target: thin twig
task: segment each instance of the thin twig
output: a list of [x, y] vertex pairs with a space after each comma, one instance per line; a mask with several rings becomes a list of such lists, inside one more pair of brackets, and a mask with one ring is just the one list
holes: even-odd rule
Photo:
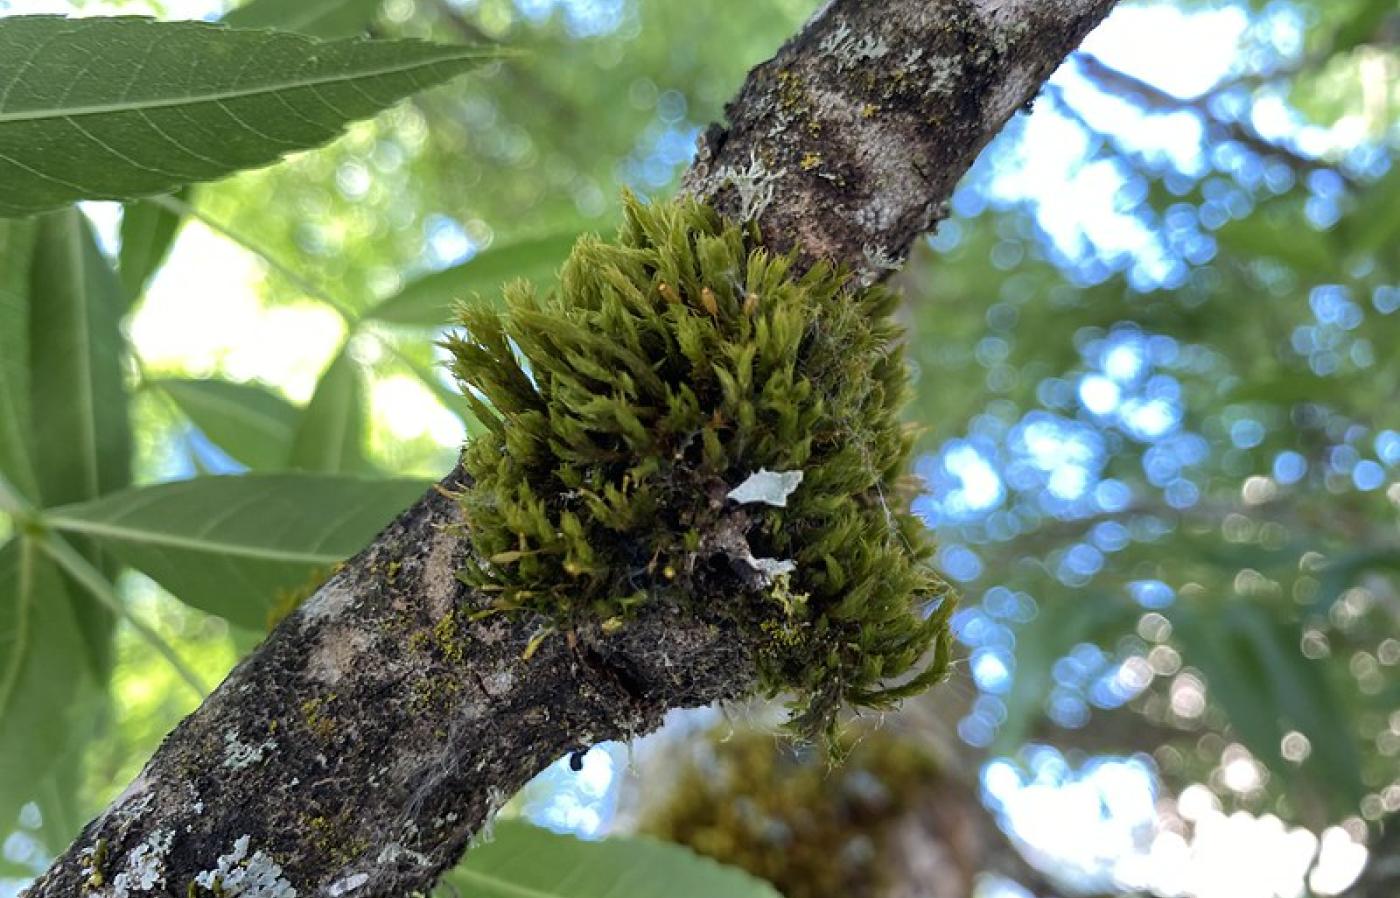
[[1232, 139], [1261, 155], [1280, 159], [1298, 174], [1306, 174], [1319, 170], [1332, 171], [1351, 187], [1357, 186], [1355, 181], [1345, 172], [1322, 159], [1306, 155], [1298, 150], [1265, 137], [1246, 122], [1226, 119], [1210, 109], [1212, 99], [1228, 88], [1228, 84], [1191, 98], [1181, 97], [1105, 63], [1091, 54], [1079, 53], [1073, 57], [1085, 75], [1103, 90], [1156, 112], [1188, 111], [1197, 114], [1207, 126], [1219, 129]]
[[342, 317], [348, 325], [353, 325], [357, 317], [354, 311], [320, 288], [256, 243], [223, 223], [201, 211], [195, 206], [176, 197], [167, 195], [150, 198], [150, 202], [176, 214], [192, 217], [249, 251], [307, 295], [328, 305]]

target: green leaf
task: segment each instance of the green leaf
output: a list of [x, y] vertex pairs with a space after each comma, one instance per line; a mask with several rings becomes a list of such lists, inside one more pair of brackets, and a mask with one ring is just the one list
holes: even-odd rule
[[402, 479], [378, 480], [309, 474], [252, 474], [244, 476], [203, 478], [131, 489], [91, 502], [56, 509], [46, 514], [46, 522], [54, 529], [85, 537], [127, 564], [145, 573], [187, 604], [221, 616], [238, 625], [258, 629], [266, 627], [267, 614], [283, 593], [304, 586], [312, 575], [360, 550], [393, 516], [417, 499], [428, 485], [423, 481]]
[[[780, 898], [771, 885], [746, 873], [698, 855], [681, 846], [644, 838], [610, 838], [600, 841], [584, 841], [516, 821], [497, 822], [492, 840], [471, 849], [464, 862], [443, 878], [459, 894], [482, 898], [703, 898]], [[449, 895], [449, 890], [439, 889], [437, 895]]]
[[364, 33], [373, 22], [381, 4], [381, 0], [255, 0], [225, 14], [222, 21], [231, 26], [243, 28], [264, 28], [290, 31], [325, 39], [355, 36]]
[[311, 399], [303, 413], [292, 443], [290, 468], [327, 473], [363, 473], [372, 469], [364, 456], [364, 417], [365, 407], [361, 374], [356, 364], [345, 351], [341, 351], [324, 372]]
[[1267, 675], [1272, 690], [1264, 695], [1287, 725], [1303, 733], [1311, 741], [1312, 751], [1303, 766], [1325, 790], [1339, 814], [1352, 811], [1368, 791], [1360, 778], [1361, 761], [1356, 742], [1355, 718], [1348, 714], [1345, 700], [1328, 675], [1328, 665], [1321, 661], [1308, 658], [1298, 650], [1300, 634], [1297, 627], [1279, 619], [1257, 602], [1232, 602], [1227, 607], [1227, 616], [1232, 630], [1249, 649]]
[[1386, 18], [1395, 12], [1392, 0], [1372, 0], [1361, 4], [1357, 10], [1338, 27], [1329, 52], [1334, 55], [1345, 53], [1377, 37]]
[[[1229, 724], [1252, 754], [1284, 780], [1297, 780], [1301, 773], [1308, 773], [1338, 811], [1351, 810], [1366, 792], [1359, 778], [1360, 764], [1355, 745], [1354, 725], [1348, 720], [1342, 695], [1329, 681], [1324, 663], [1308, 659], [1298, 651], [1298, 628], [1277, 619], [1256, 601], [1234, 600], [1212, 609], [1197, 603], [1180, 603], [1167, 612], [1184, 659], [1205, 673], [1208, 693], [1226, 714]], [[1301, 769], [1281, 756], [1281, 741], [1288, 731], [1297, 729], [1313, 743], [1313, 752]]]
[[38, 488], [33, 469], [29, 444], [31, 429], [28, 334], [29, 330], [29, 281], [36, 231], [35, 223], [0, 219], [0, 475], [31, 502], [38, 499]]
[[489, 249], [465, 263], [426, 276], [409, 284], [399, 293], [385, 300], [369, 311], [366, 317], [387, 323], [428, 327], [442, 327], [452, 322], [454, 305], [466, 299], [474, 293], [490, 296], [498, 295], [504, 284], [517, 278], [529, 278], [541, 283], [552, 281], [557, 270], [568, 255], [580, 232], [576, 229], [569, 229], [544, 236], [520, 241]]
[[375, 114], [410, 94], [464, 72], [499, 53], [488, 49], [407, 41], [321, 41], [292, 33], [235, 29], [199, 22], [161, 22], [135, 17], [72, 19], [50, 16], [0, 18], [0, 152], [0, 215], [22, 215], [62, 206], [79, 199], [136, 199], [272, 163], [285, 154], [321, 145], [337, 135], [349, 122]]
[[70, 752], [75, 723], [72, 714], [81, 695], [95, 691], [82, 658], [87, 649], [62, 579], [55, 567], [28, 540], [14, 540], [0, 547], [0, 759], [0, 832], [10, 831], [23, 804], [41, 798], [39, 787], [53, 769], [56, 761]]
[[130, 482], [130, 434], [122, 365], [123, 341], [118, 314], [124, 304], [122, 287], [98, 248], [86, 219], [73, 209], [40, 218], [31, 282], [30, 339], [29, 351], [36, 462], [43, 505], [56, 505], [85, 500], [122, 487]]
[[267, 388], [256, 385], [209, 379], [168, 379], [153, 380], [152, 385], [164, 391], [205, 435], [232, 458], [254, 470], [275, 470], [287, 468], [301, 412], [297, 407]]
[[[143, 294], [148, 284], [167, 256], [181, 225], [181, 218], [166, 208], [150, 202], [140, 201], [125, 205], [120, 232], [119, 274], [129, 301], [135, 301]], [[187, 188], [180, 192], [179, 199], [189, 201], [192, 190]]]
[[1111, 641], [1125, 629], [1130, 629], [1136, 617], [1135, 607], [1110, 595], [1088, 591], [1052, 605], [1043, 599], [1035, 617], [1017, 630], [1015, 646], [1015, 675], [1005, 699], [1006, 719], [998, 730], [994, 751], [1010, 755], [1019, 749], [1044, 715], [1046, 700], [1055, 683], [1053, 672], [1054, 665], [1081, 643]]
[[[30, 284], [29, 354], [34, 461], [41, 505], [50, 506], [85, 501], [127, 486], [131, 476], [131, 436], [123, 367], [124, 341], [119, 322], [126, 298], [114, 271], [99, 250], [86, 219], [74, 208], [40, 218]], [[89, 659], [98, 673], [108, 671], [111, 661], [111, 635], [115, 620], [112, 613], [80, 593], [74, 595], [75, 609], [89, 645]], [[100, 557], [79, 546], [88, 558], [106, 570]]]

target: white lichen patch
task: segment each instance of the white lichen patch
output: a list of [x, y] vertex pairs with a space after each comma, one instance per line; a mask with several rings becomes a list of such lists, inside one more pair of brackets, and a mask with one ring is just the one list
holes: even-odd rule
[[259, 744], [241, 742], [239, 731], [235, 728], [225, 732], [225, 741], [223, 766], [233, 770], [239, 770], [263, 761], [268, 753], [277, 748], [277, 741], [269, 739]]
[[750, 556], [744, 561], [764, 578], [764, 585], [771, 585], [779, 576], [791, 574], [798, 568], [793, 560]]
[[833, 54], [843, 47], [852, 34], [852, 30], [846, 20], [839, 20], [831, 32], [821, 42], [819, 46], [823, 53]]
[[133, 894], [163, 889], [165, 881], [166, 858], [173, 840], [173, 832], [166, 830], [157, 830], [127, 853], [124, 869], [112, 878], [112, 898], [128, 898]]
[[249, 856], [250, 836], [244, 834], [235, 841], [232, 851], [219, 857], [214, 868], [197, 874], [194, 881], [197, 886], [226, 898], [296, 898], [297, 890], [283, 877], [281, 867], [261, 849]]
[[324, 585], [298, 608], [296, 612], [304, 630], [307, 625], [318, 623], [324, 620], [336, 618], [350, 605], [355, 595], [349, 590], [331, 582]]
[[898, 270], [901, 266], [901, 261], [890, 254], [886, 247], [866, 244], [863, 250], [863, 255], [867, 266], [875, 272]]
[[472, 837], [470, 841], [470, 847], [475, 848], [481, 845], [491, 843], [494, 839], [495, 834], [494, 827], [498, 815], [509, 799], [510, 795], [497, 786], [492, 785], [488, 790], [487, 797], [487, 806], [481, 827]]
[[508, 694], [514, 686], [514, 675], [509, 669], [500, 669], [489, 674], [482, 678], [482, 685], [487, 695], [494, 697]]
[[856, 35], [846, 20], [840, 20], [818, 46], [822, 52], [834, 60], [838, 70], [845, 71], [858, 67], [865, 63], [883, 58], [890, 53], [891, 49], [889, 44], [882, 35], [869, 33]]
[[773, 472], [761, 467], [757, 472], [751, 475], [742, 483], [729, 491], [728, 498], [741, 504], [762, 503], [777, 507], [786, 507], [788, 498], [802, 482], [804, 474], [801, 470]]
[[376, 863], [382, 865], [392, 865], [406, 859], [420, 866], [431, 866], [432, 862], [430, 858], [422, 853], [408, 848], [397, 842], [390, 842], [382, 849], [376, 859]]
[[368, 874], [361, 872], [349, 876], [339, 880], [327, 887], [327, 894], [332, 898], [338, 898], [351, 893], [363, 886], [370, 878]]
[[775, 194], [775, 184], [786, 172], [782, 169], [775, 171], [769, 170], [753, 151], [747, 168], [738, 169], [725, 165], [716, 174], [716, 181], [721, 184], [732, 186], [738, 194], [740, 202], [740, 218], [748, 222], [760, 215], [771, 203]]

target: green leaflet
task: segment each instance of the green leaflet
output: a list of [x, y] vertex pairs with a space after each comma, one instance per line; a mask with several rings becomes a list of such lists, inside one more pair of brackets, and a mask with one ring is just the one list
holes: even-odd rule
[[[770, 885], [735, 868], [726, 867], [677, 845], [646, 838], [610, 838], [599, 841], [585, 841], [551, 832], [519, 821], [501, 821], [495, 825], [492, 839], [471, 849], [463, 863], [444, 877], [444, 882], [459, 894], [487, 898], [661, 898], [779, 898]], [[453, 893], [441, 887], [435, 894], [443, 896]]]
[[30, 269], [37, 227], [31, 222], [0, 219], [0, 477], [4, 477], [30, 502], [38, 499], [38, 487], [33, 468], [29, 443], [31, 431], [29, 353], [29, 287]]
[[40, 787], [58, 759], [68, 754], [78, 698], [94, 691], [84, 655], [88, 651], [82, 631], [70, 605], [64, 581], [54, 565], [31, 542], [16, 539], [0, 547], [0, 759], [0, 831], [10, 830], [23, 803], [41, 798]]
[[[151, 202], [139, 201], [125, 205], [120, 231], [121, 243], [119, 258], [119, 274], [129, 302], [134, 302], [143, 294], [149, 282], [164, 261], [178, 233], [181, 223], [180, 217], [166, 209]], [[179, 199], [188, 201], [192, 193], [190, 188], [180, 191]]]
[[375, 114], [410, 94], [450, 78], [500, 54], [494, 50], [408, 41], [321, 41], [292, 33], [234, 29], [198, 22], [159, 22], [135, 17], [74, 19], [50, 16], [0, 18], [0, 140], [0, 215], [17, 216], [54, 208], [82, 199], [135, 199], [271, 163], [289, 152], [315, 147], [335, 137], [349, 122]]
[[269, 389], [257, 385], [210, 379], [163, 378], [153, 382], [153, 386], [167, 394], [205, 435], [232, 458], [254, 470], [272, 471], [287, 468], [302, 411]]
[[366, 318], [388, 323], [437, 328], [450, 319], [455, 305], [475, 294], [494, 297], [508, 281], [523, 278], [550, 282], [579, 235], [578, 229], [571, 228], [554, 233], [495, 246], [466, 262], [423, 277], [409, 284], [399, 293], [381, 302], [367, 313]]
[[81, 536], [127, 564], [147, 574], [184, 602], [248, 628], [261, 629], [283, 593], [303, 586], [311, 576], [360, 550], [391, 518], [421, 495], [428, 484], [415, 480], [376, 480], [308, 474], [252, 474], [244, 476], [203, 478], [131, 489], [90, 502], [54, 509], [45, 518], [54, 529]]
[[361, 374], [356, 363], [343, 349], [324, 372], [310, 401], [303, 412], [291, 445], [290, 467], [301, 470], [328, 473], [365, 473], [371, 468], [364, 454], [365, 400]]
[[[131, 442], [120, 317], [126, 303], [121, 285], [97, 246], [86, 219], [75, 208], [40, 217], [30, 284], [29, 354], [34, 461], [41, 505], [48, 506], [84, 501], [125, 487], [131, 479]], [[75, 593], [75, 610], [91, 647], [89, 657], [99, 670], [107, 670], [110, 660], [111, 613], [80, 593]], [[78, 548], [108, 574], [99, 556], [80, 544]]]

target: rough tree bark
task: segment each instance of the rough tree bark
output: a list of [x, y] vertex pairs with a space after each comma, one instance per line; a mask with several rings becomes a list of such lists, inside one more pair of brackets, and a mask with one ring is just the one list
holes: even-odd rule
[[[753, 686], [752, 650], [715, 623], [656, 607], [618, 633], [585, 629], [537, 641], [542, 621], [497, 615], [471, 620], [488, 602], [453, 577], [467, 551], [455, 502], [436, 489], [407, 511], [269, 636], [162, 745], [142, 773], [26, 893], [33, 898], [202, 894], [222, 874], [224, 896], [401, 896], [429, 888], [501, 803], [551, 760], [597, 741], [628, 738], [658, 726], [665, 710], [739, 697]], [[756, 218], [768, 244], [849, 265], [870, 281], [884, 276], [941, 216], [954, 185], [987, 143], [1116, 0], [832, 0], [771, 60], [755, 69], [728, 110], [729, 126], [711, 128], [684, 186], [736, 218]]]

